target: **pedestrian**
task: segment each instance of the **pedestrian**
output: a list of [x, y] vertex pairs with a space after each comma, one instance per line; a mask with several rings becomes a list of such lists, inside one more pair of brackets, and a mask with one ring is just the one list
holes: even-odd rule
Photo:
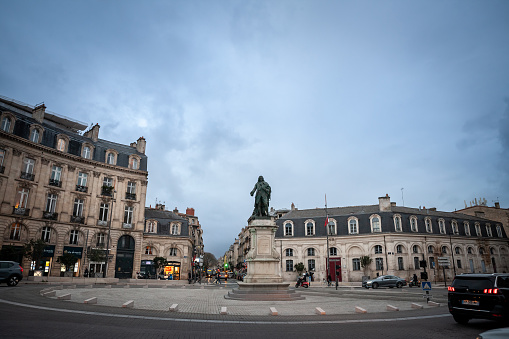
[[191, 272], [188, 272], [188, 281], [190, 285], [192, 280], [191, 273]]
[[328, 286], [331, 286], [331, 279], [332, 281], [330, 273], [327, 277], [327, 280]]
[[84, 277], [88, 277], [89, 274], [88, 269], [89, 268], [85, 268], [84, 273]]

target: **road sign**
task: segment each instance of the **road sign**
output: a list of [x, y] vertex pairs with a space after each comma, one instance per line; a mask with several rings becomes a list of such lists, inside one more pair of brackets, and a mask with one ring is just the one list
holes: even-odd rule
[[423, 292], [424, 291], [430, 291], [432, 289], [431, 284], [431, 282], [422, 282], [421, 284]]

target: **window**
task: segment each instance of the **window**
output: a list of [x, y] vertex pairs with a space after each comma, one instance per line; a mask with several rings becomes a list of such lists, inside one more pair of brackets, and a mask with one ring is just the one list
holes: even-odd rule
[[426, 232], [431, 233], [433, 232], [432, 227], [431, 219], [430, 218], [426, 218], [425, 221], [426, 228]]
[[329, 222], [327, 226], [328, 226], [328, 233], [329, 231], [328, 235], [336, 235], [336, 222], [333, 220], [329, 220]]
[[383, 258], [375, 258], [376, 270], [383, 270]]
[[378, 216], [374, 216], [371, 218], [371, 222], [372, 232], [381, 232], [380, 219]]
[[417, 219], [416, 217], [412, 217], [410, 218], [411, 230], [413, 232], [418, 232]]
[[374, 253], [377, 254], [381, 254], [382, 252], [382, 246], [380, 245], [375, 245], [374, 248]]
[[57, 195], [55, 194], [51, 194], [51, 193], [47, 195], [47, 200], [45, 212], [51, 213], [55, 213], [57, 199]]
[[445, 221], [443, 219], [439, 219], [439, 229], [441, 234], [445, 234], [446, 233], [445, 226]]
[[496, 226], [497, 235], [498, 237], [502, 237], [503, 236], [501, 226], [499, 225]]
[[451, 223], [452, 231], [454, 235], [458, 235], [459, 233], [459, 231], [457, 221], [453, 220]]
[[92, 158], [91, 157], [91, 148], [88, 146], [84, 146], [83, 149], [83, 158], [88, 159]]
[[485, 261], [483, 260], [481, 260], [481, 267], [482, 273], [486, 273], [486, 268]]
[[43, 240], [45, 242], [49, 243], [50, 241], [51, 232], [51, 228], [47, 226], [46, 226], [42, 228], [41, 240]]
[[[2, 149], [0, 149], [0, 168], [4, 166], [3, 165], [5, 157], [6, 151]], [[0, 171], [0, 173], [4, 172], [2, 171], [4, 170]]]
[[22, 188], [20, 189], [22, 190], [18, 191], [16, 201], [16, 208], [26, 208], [28, 204], [29, 190], [28, 188]]
[[457, 262], [457, 268], [461, 269], [462, 268], [462, 264], [460, 259], [458, 259]]
[[286, 260], [286, 271], [289, 272], [293, 271], [294, 270], [293, 267], [293, 260]]
[[13, 240], [20, 240], [21, 226], [21, 224], [19, 223], [13, 223], [11, 226], [10, 239]]
[[399, 257], [397, 258], [398, 264], [398, 270], [404, 270], [404, 266], [403, 257]]
[[337, 253], [337, 248], [333, 247], [332, 247], [330, 248], [329, 249], [329, 255], [331, 256], [335, 256], [339, 255]]
[[455, 249], [455, 254], [459, 254], [458, 255], [460, 254], [460, 249], [461, 248], [457, 247]]
[[147, 255], [152, 255], [153, 253], [152, 247], [150, 246], [146, 246], [145, 253]]
[[350, 219], [349, 222], [349, 234], [358, 234], [357, 219]]
[[127, 193], [131, 194], [135, 194], [136, 192], [136, 183], [134, 182], [129, 181], [127, 187]]
[[397, 245], [396, 248], [396, 253], [402, 253], [402, 245]]
[[109, 177], [104, 177], [103, 182], [103, 186], [112, 187], [113, 187], [113, 179]]
[[285, 252], [285, 256], [293, 256], [294, 254], [293, 249], [286, 249]]
[[31, 142], [38, 143], [39, 141], [40, 132], [39, 131], [37, 128], [33, 128], [30, 133], [29, 139]]
[[79, 234], [78, 230], [71, 230], [70, 233], [69, 244], [72, 244], [77, 245], [78, 243], [78, 234]]
[[65, 152], [66, 148], [66, 140], [63, 138], [59, 138], [57, 142], [57, 150], [62, 151], [60, 152]]
[[11, 119], [9, 117], [5, 116], [2, 118], [1, 129], [6, 132], [10, 132], [11, 123]]
[[59, 186], [60, 186], [62, 169], [61, 167], [57, 166], [53, 165], [55, 166], [52, 166], [52, 170], [50, 178], [50, 185]]
[[173, 223], [171, 226], [171, 234], [174, 235], [178, 235], [180, 234], [179, 227], [180, 229], [180, 225], [177, 223]]
[[428, 253], [434, 253], [434, 247], [431, 245], [429, 245], [427, 249], [428, 249]]
[[419, 253], [419, 247], [418, 245], [414, 245], [412, 249], [413, 253]]
[[23, 167], [23, 172], [27, 174], [33, 174], [35, 162], [33, 159], [28, 158], [24, 158]]
[[314, 223], [312, 222], [307, 222], [306, 225], [306, 236], [310, 236], [314, 235]]
[[147, 222], [147, 232], [150, 233], [156, 233], [156, 225], [157, 225], [155, 221], [150, 220], [150, 221]]
[[81, 217], [83, 214], [83, 212], [84, 200], [77, 198], [75, 198], [73, 210], [73, 216], [77, 217]]
[[315, 269], [315, 260], [313, 259], [309, 259], [308, 262], [308, 271], [314, 271]]
[[482, 236], [481, 229], [481, 227], [479, 223], [475, 223], [475, 226], [476, 234], [478, 237]]
[[490, 254], [493, 255], [495, 254], [495, 250], [492, 246], [490, 249]]
[[131, 206], [125, 206], [124, 215], [124, 224], [126, 224], [131, 225], [133, 220], [133, 207]]
[[109, 203], [105, 203], [103, 202], [101, 203], [100, 204], [99, 217], [99, 221], [106, 222], [108, 221], [109, 207]]
[[486, 226], [486, 232], [488, 237], [492, 237], [493, 236], [492, 233], [492, 229], [490, 225], [488, 223]]
[[484, 254], [484, 248], [483, 247], [479, 247], [479, 254], [482, 255]]
[[138, 169], [138, 159], [134, 157], [132, 157], [130, 158], [129, 167], [131, 169]]
[[87, 173], [79, 172], [78, 175], [78, 180], [77, 185], [79, 186], [86, 187], [87, 185], [87, 181], [88, 175]]
[[435, 268], [435, 264], [434, 257], [429, 257], [428, 259], [429, 263], [429, 267], [430, 269], [434, 269]]
[[169, 252], [169, 256], [177, 256], [178, 254], [178, 249], [176, 248], [170, 248]]
[[353, 258], [352, 261], [352, 270], [355, 271], [360, 271], [361, 267], [360, 258]]
[[468, 254], [472, 254], [472, 249], [473, 248], [469, 247], [468, 246], [467, 251]]
[[115, 165], [115, 154], [110, 152], [109, 154], [108, 152], [107, 159], [107, 163], [113, 165]]
[[106, 236], [105, 233], [98, 233], [97, 236], [97, 244], [96, 242], [97, 247], [104, 247], [105, 245], [105, 240]]
[[287, 222], [286, 224], [285, 222], [284, 228], [285, 236], [293, 236], [293, 225], [291, 223]]
[[307, 255], [310, 256], [315, 256], [315, 249], [313, 248], [308, 248], [307, 251]]
[[394, 221], [395, 231], [398, 232], [402, 232], [401, 221], [401, 217], [399, 215], [395, 215], [397, 216], [394, 216]]
[[471, 235], [470, 230], [469, 224], [468, 222], [464, 222], [464, 227], [465, 235], [469, 236]]
[[414, 268], [415, 270], [419, 270], [420, 268], [420, 262], [419, 257], [415, 257], [413, 258], [414, 264]]
[[446, 246], [442, 246], [441, 249], [441, 250], [443, 254], [447, 254], [448, 250], [447, 252], [447, 247]]

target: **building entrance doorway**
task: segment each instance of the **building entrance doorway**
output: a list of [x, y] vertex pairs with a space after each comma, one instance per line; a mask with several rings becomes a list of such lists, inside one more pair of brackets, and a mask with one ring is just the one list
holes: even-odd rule
[[337, 277], [337, 281], [340, 282], [342, 281], [341, 266], [341, 258], [329, 258], [329, 263], [328, 267], [330, 276], [332, 281], [335, 282]]
[[135, 242], [134, 238], [128, 235], [124, 235], [119, 238], [117, 245], [116, 261], [115, 270], [115, 278], [123, 279], [127, 279], [132, 278], [134, 258], [135, 246]]

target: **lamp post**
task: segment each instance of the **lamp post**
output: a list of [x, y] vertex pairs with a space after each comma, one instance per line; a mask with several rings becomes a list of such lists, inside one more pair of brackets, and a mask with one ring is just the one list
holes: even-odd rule
[[109, 246], [110, 242], [111, 226], [113, 218], [113, 206], [115, 198], [115, 195], [116, 191], [114, 190], [112, 191], [111, 206], [110, 219], [108, 223], [108, 231], [106, 249], [106, 262], [105, 267], [104, 278], [107, 278], [108, 267], [109, 257]]
[[452, 243], [452, 234], [454, 233], [450, 232], [449, 231], [450, 243], [451, 249], [452, 261], [454, 276], [456, 276], [455, 264], [454, 259], [455, 261], [454, 256], [454, 251]]

